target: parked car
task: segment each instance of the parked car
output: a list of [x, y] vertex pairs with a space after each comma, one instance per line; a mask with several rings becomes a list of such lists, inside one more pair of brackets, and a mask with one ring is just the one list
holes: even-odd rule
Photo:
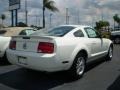
[[110, 39], [111, 37], [111, 39], [114, 43], [119, 44], [120, 42], [120, 31], [112, 31], [111, 34]]
[[9, 61], [13, 64], [24, 67], [30, 69], [42, 71], [51, 72], [67, 70], [71, 73], [74, 77], [79, 78], [84, 74], [86, 66], [86, 63], [91, 62], [89, 61], [95, 60], [99, 58], [104, 57], [107, 59], [105, 60], [111, 60], [113, 55], [113, 44], [111, 40], [100, 37], [102, 36], [98, 32], [89, 26], [75, 25], [62, 25], [64, 26], [60, 26], [47, 31], [43, 33], [38, 33], [41, 31], [36, 32], [29, 36], [15, 36], [13, 37], [9, 46], [9, 48], [7, 51], [7, 57]]
[[14, 30], [0, 30], [0, 58], [4, 58], [5, 57], [6, 59], [6, 49], [8, 48], [10, 40], [11, 40], [11, 36], [22, 35], [27, 35], [27, 36], [33, 33], [34, 32], [36, 31], [33, 29], [24, 29], [16, 30], [12, 29]]

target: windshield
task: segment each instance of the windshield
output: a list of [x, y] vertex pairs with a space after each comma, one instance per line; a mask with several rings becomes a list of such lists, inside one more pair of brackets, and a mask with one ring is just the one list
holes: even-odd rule
[[76, 27], [68, 26], [60, 26], [62, 27], [58, 27], [48, 31], [39, 31], [32, 34], [30, 35], [37, 36], [51, 36], [62, 37], [63, 36], [75, 28]]

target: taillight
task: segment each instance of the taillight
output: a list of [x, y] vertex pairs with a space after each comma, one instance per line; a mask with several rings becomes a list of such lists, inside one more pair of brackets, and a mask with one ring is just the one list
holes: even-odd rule
[[37, 52], [40, 53], [53, 53], [54, 51], [54, 44], [52, 43], [44, 42], [40, 42], [38, 45], [38, 47]]
[[9, 45], [9, 48], [13, 50], [17, 49], [16, 48], [16, 41], [11, 41]]

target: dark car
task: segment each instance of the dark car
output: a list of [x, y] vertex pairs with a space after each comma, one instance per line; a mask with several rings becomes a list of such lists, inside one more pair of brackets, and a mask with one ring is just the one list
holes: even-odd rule
[[120, 31], [113, 31], [112, 30], [111, 35], [110, 37], [113, 42], [117, 44], [120, 43]]

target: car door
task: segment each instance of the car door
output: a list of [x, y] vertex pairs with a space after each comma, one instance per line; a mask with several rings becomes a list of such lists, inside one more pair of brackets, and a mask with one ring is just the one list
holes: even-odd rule
[[88, 44], [90, 45], [91, 49], [91, 56], [96, 56], [100, 55], [100, 54], [102, 50], [103, 45], [103, 41], [101, 37], [100, 39], [100, 34], [95, 30], [93, 28], [87, 27], [88, 28], [84, 28], [88, 36], [88, 40], [89, 40]]

